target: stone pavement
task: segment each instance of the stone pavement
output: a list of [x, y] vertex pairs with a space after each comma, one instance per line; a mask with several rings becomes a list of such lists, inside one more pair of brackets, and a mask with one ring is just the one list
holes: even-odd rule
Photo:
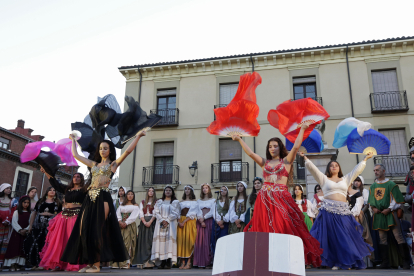
[[[102, 269], [100, 275], [117, 275], [121, 276], [126, 275], [165, 276], [167, 275], [172, 276], [189, 275], [205, 276], [213, 274], [211, 269], [201, 269], [181, 270], [177, 269], [165, 270], [152, 269], [152, 270], [131, 268], [130, 270], [110, 269]], [[401, 269], [397, 270], [393, 269], [389, 270], [377, 270], [373, 269], [344, 271], [344, 270], [333, 271], [329, 269], [311, 269], [306, 271], [308, 275], [327, 275], [343, 276], [356, 275], [372, 275], [403, 276], [414, 275], [414, 269], [410, 270], [403, 270]], [[64, 272], [36, 271], [17, 271], [15, 272], [0, 272], [0, 276], [7, 275], [11, 275], [15, 276], [20, 275], [38, 276], [71, 275], [81, 275], [76, 272]]]

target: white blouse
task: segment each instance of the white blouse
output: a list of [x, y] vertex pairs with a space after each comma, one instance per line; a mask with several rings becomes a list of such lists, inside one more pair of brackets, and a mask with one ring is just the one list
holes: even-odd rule
[[140, 209], [138, 206], [132, 205], [120, 205], [117, 210], [116, 212], [118, 220], [118, 221], [122, 221], [122, 213], [130, 213], [130, 215], [125, 222], [128, 226], [129, 225], [135, 222], [139, 215]]
[[[146, 216], [153, 216], [153, 214], [149, 213], [149, 208], [146, 208], [146, 210], [147, 210], [145, 214], [144, 213], [144, 207], [141, 201], [139, 208], [140, 208], [139, 216], [140, 218], [144, 218]], [[147, 206], [152, 204], [151, 200], [150, 202], [148, 202]]]
[[[223, 217], [223, 221], [227, 223], [230, 221], [230, 210], [228, 211], [226, 215], [223, 216], [223, 214], [219, 214], [217, 208], [216, 210], [216, 222], [218, 222], [222, 220], [222, 215]], [[218, 204], [222, 207], [224, 206], [225, 202], [218, 201]]]
[[321, 187], [325, 196], [336, 194], [342, 194], [346, 199], [348, 187], [352, 184], [356, 177], [360, 175], [363, 171], [366, 165], [365, 161], [360, 162], [351, 172], [342, 177], [342, 179], [338, 182], [332, 181], [324, 174], [308, 159], [304, 162], [306, 167]]
[[189, 200], [190, 201], [182, 201], [178, 204], [180, 204], [180, 211], [186, 208], [190, 209], [189, 210], [186, 216], [192, 220], [197, 218], [198, 210], [198, 203], [197, 201], [193, 201]]
[[207, 208], [211, 209], [210, 210], [205, 216], [204, 214], [204, 219], [207, 219], [212, 218], [215, 213], [215, 202], [216, 200], [212, 198], [213, 199], [205, 200], [200, 200], [202, 199], [197, 200], [198, 205], [198, 209], [197, 218], [199, 219], [203, 217], [203, 214], [202, 209]]
[[174, 200], [174, 201], [170, 203], [170, 201], [159, 199], [156, 203], [154, 209], [154, 213], [156, 217], [157, 221], [158, 224], [163, 223], [161, 222], [165, 221], [170, 224], [170, 223], [175, 221], [180, 215], [179, 205], [179, 201], [178, 200]]
[[[313, 211], [313, 205], [311, 201], [307, 200], [306, 201], [307, 212], [306, 212], [309, 217], [315, 218], [315, 215]], [[303, 212], [302, 204], [302, 200], [295, 200], [296, 203], [301, 211]]]
[[[13, 215], [12, 220], [12, 228], [17, 232], [21, 230], [22, 228], [18, 223], [18, 217], [19, 219], [18, 211], [16, 210]], [[28, 230], [30, 228], [30, 224], [25, 228], [23, 229]], [[26, 212], [28, 211], [24, 211], [22, 212]], [[30, 222], [30, 217], [29, 220]]]
[[[318, 214], [319, 210], [319, 208], [317, 200], [314, 198], [312, 198], [312, 211], [315, 215], [316, 216]], [[324, 196], [318, 196], [319, 200], [322, 202], [324, 200]]]
[[363, 194], [364, 204], [367, 204], [368, 203], [369, 195], [369, 190], [367, 189], [363, 189]]
[[[245, 215], [247, 210], [238, 217], [235, 210], [235, 202], [233, 199], [230, 205], [230, 211], [229, 209], [230, 217], [230, 222], [233, 223], [238, 219], [239, 219], [244, 222], [245, 220]], [[243, 199], [238, 199], [238, 202], [241, 203], [245, 200]]]
[[[364, 200], [363, 196], [356, 198], [356, 202], [354, 206], [351, 210], [351, 211], [354, 217], [355, 216], [359, 216], [360, 213], [364, 204]], [[355, 194], [353, 195], [349, 195], [349, 197], [351, 197], [355, 195]]]

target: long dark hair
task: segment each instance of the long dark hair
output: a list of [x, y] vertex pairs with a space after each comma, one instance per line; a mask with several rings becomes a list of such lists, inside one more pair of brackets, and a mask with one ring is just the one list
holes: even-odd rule
[[162, 199], [164, 201], [166, 197], [165, 192], [165, 191], [167, 188], [172, 190], [171, 201], [172, 203], [174, 200], [178, 200], [177, 199], [175, 195], [175, 192], [173, 188], [169, 186], [168, 186], [166, 187], [165, 187], [163, 192]]
[[120, 198], [119, 192], [121, 188], [122, 189], [124, 190], [124, 197], [126, 197], [126, 192], [124, 187], [122, 186], [118, 189], [117, 198]]
[[73, 177], [77, 174], [79, 175], [81, 179], [81, 183], [79, 184], [81, 188], [82, 191], [86, 192], [87, 186], [86, 188], [84, 176], [82, 173], [78, 172], [77, 171], [74, 175], [73, 173], [72, 179], [70, 183], [67, 187], [65, 192], [70, 190], [74, 188], [74, 186], [75, 186], [73, 181]]
[[358, 190], [359, 190], [361, 194], [363, 194], [364, 186], [363, 182], [362, 181], [359, 176], [354, 180], [354, 182], [357, 181], [361, 182], [361, 185], [357, 188], [354, 184], [354, 183], [352, 184], [353, 188], [353, 189]]
[[[226, 192], [227, 191], [225, 202], [224, 200], [223, 210], [229, 210], [230, 203], [229, 200], [229, 189], [228, 191], [227, 187], [223, 186], [220, 188], [226, 188]], [[219, 200], [220, 202], [223, 198], [222, 194], [221, 196], [221, 191], [220, 193]]]
[[249, 201], [250, 205], [254, 206], [257, 196], [257, 191], [255, 187], [254, 182], [257, 180], [261, 182], [263, 185], [263, 180], [261, 178], [257, 177], [253, 180], [253, 187], [252, 192], [249, 197]]
[[125, 198], [121, 205], [123, 206], [127, 205], [128, 201], [127, 197], [128, 193], [131, 193], [129, 192], [133, 193], [133, 199], [131, 201], [132, 205], [136, 205], [135, 197], [135, 193], [131, 190], [128, 190], [125, 194]]
[[18, 214], [22, 214], [24, 209], [23, 208], [23, 204], [26, 200], [29, 201], [29, 205], [27, 211], [30, 212], [30, 199], [29, 197], [25, 195], [26, 196], [22, 196], [19, 200], [18, 206], [17, 209]]
[[301, 196], [302, 204], [304, 203], [304, 192], [302, 186], [298, 184], [295, 184], [294, 187], [292, 194], [292, 197], [295, 201], [296, 199], [296, 195], [295, 193], [296, 187], [300, 187], [299, 188], [302, 192]]
[[332, 160], [333, 161], [330, 161], [327, 165], [326, 169], [325, 174], [328, 178], [332, 177], [332, 174], [330, 170], [330, 165], [334, 162], [338, 164], [339, 168], [338, 176], [339, 178], [343, 177], [343, 175], [340, 164], [336, 161]]
[[[42, 197], [42, 198], [36, 203], [40, 205], [41, 204], [46, 201], [47, 195], [48, 197], [48, 193], [52, 188], [55, 189], [51, 186], [49, 186], [46, 190], [46, 191]], [[56, 193], [54, 198], [54, 202], [59, 206], [61, 206], [62, 203], [61, 202], [57, 195], [57, 192], [55, 191]]]
[[244, 206], [246, 206], [247, 197], [246, 188], [240, 181], [239, 183], [237, 183], [236, 187], [237, 193], [234, 199], [235, 201], [235, 205], [234, 203], [236, 213], [237, 211], [236, 204], [238, 199], [239, 199], [240, 192], [238, 190], [238, 185], [240, 184], [242, 185], [244, 190], [243, 190], [242, 194], [244, 199], [244, 203], [243, 201]]
[[[196, 199], [196, 195], [194, 193], [193, 189], [190, 189], [190, 200], [192, 200]], [[183, 195], [182, 200], [186, 200], [186, 196], [185, 189], [184, 187], [184, 191]], [[188, 186], [192, 188], [193, 188], [192, 185], [186, 185]]]
[[145, 210], [147, 203], [148, 205], [149, 199], [149, 190], [152, 189], [153, 191], [153, 198], [151, 204], [151, 208], [153, 208], [157, 200], [156, 193], [156, 191], [154, 187], [149, 187], [146, 193], [146, 195], [144, 203], [145, 203], [143, 207]]
[[320, 190], [321, 188], [321, 187], [318, 183], [316, 186], [315, 184], [314, 190], [314, 194], [317, 194], [317, 188], [319, 187]]
[[286, 148], [281, 139], [277, 138], [278, 137], [274, 137], [270, 139], [269, 138], [266, 148], [266, 159], [268, 160], [272, 160], [272, 157], [269, 150], [269, 146], [271, 141], [274, 141], [278, 143], [279, 149], [279, 155], [280, 159], [282, 159], [288, 155], [288, 152]]
[[98, 145], [94, 155], [93, 161], [94, 161], [98, 164], [102, 162], [102, 158], [100, 155], [100, 145], [103, 143], [107, 143], [109, 146], [110, 151], [109, 156], [109, 158], [111, 162], [116, 160], [116, 154], [115, 147], [113, 142], [109, 140], [102, 140]]
[[39, 190], [34, 186], [32, 186], [32, 188], [31, 186], [27, 192], [27, 195], [29, 195], [32, 190], [37, 190], [35, 191]]
[[[1, 193], [0, 191], [0, 198], [4, 197], [5, 195], [4, 190], [8, 188], [13, 189], [10, 187], [5, 188]], [[9, 199], [12, 199], [11, 194], [12, 193], [8, 194]]]

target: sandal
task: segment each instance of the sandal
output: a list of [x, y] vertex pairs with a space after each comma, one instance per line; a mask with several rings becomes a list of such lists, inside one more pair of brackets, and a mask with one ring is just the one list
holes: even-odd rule
[[191, 269], [191, 263], [189, 259], [187, 262], [187, 263], [183, 269]]
[[130, 269], [130, 264], [129, 263], [127, 264], [126, 264], [123, 266], [119, 268], [123, 269]]
[[100, 272], [100, 268], [95, 266], [94, 264], [93, 266], [92, 266], [86, 270], [86, 273], [96, 273]]
[[87, 265], [87, 266], [83, 268], [78, 271], [80, 273], [85, 273], [88, 268], [89, 270], [90, 266], [91, 265]]
[[180, 264], [182, 265], [178, 268], [180, 269], [184, 269], [185, 265], [185, 261], [184, 261]]

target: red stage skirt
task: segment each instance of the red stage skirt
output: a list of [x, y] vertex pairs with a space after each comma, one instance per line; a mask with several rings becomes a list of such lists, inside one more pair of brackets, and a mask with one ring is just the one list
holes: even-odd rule
[[[304, 216], [302, 212], [298, 207], [292, 196], [287, 190], [287, 186], [282, 184], [277, 184], [265, 182], [258, 194], [254, 208], [254, 213], [252, 218], [248, 225], [247, 224], [243, 232], [261, 232], [287, 234], [296, 236], [301, 238], [303, 242], [305, 259], [306, 265], [312, 265], [318, 268], [321, 264], [321, 255], [323, 251], [320, 247], [320, 243], [314, 238], [310, 234], [304, 220]], [[249, 229], [250, 224], [252, 227]]]
[[49, 222], [48, 233], [46, 239], [45, 244], [40, 255], [41, 261], [38, 267], [42, 267], [45, 269], [54, 269], [59, 266], [60, 270], [73, 271], [78, 271], [87, 265], [72, 265], [68, 263], [60, 261], [60, 259], [66, 246], [77, 218], [80, 208], [70, 208], [65, 210], [60, 213], [54, 218]]

